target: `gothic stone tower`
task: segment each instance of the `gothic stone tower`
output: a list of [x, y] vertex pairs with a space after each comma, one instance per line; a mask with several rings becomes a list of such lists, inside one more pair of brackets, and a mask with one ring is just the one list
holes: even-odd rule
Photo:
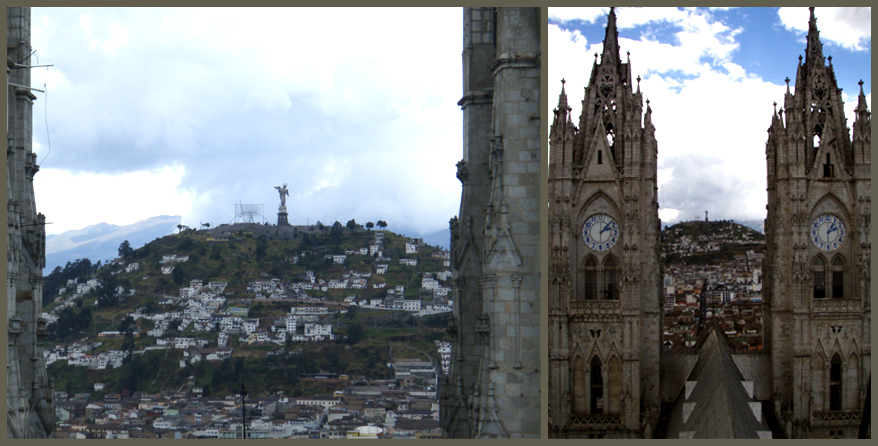
[[658, 204], [656, 200], [657, 148], [649, 103], [644, 114], [638, 76], [634, 94], [630, 63], [620, 59], [615, 13], [611, 8], [600, 63], [595, 60], [585, 95], [578, 127], [573, 125], [563, 84], [550, 133], [549, 214], [549, 291], [550, 429], [554, 438], [607, 437], [650, 437], [659, 414], [660, 281]]
[[45, 217], [36, 211], [32, 178], [39, 169], [31, 148], [32, 122], [32, 104], [36, 98], [29, 89], [30, 77], [28, 58], [31, 54], [30, 39], [30, 8], [7, 8], [7, 142], [7, 299], [8, 346], [7, 351], [7, 438], [48, 438], [54, 430], [53, 390], [47, 377], [42, 346], [46, 333], [46, 321], [41, 318], [43, 271], [45, 264]]
[[542, 168], [540, 142], [540, 37], [542, 17], [539, 8], [469, 8], [464, 8], [463, 97], [459, 102], [464, 114], [463, 159], [457, 164], [462, 193], [459, 217], [451, 220], [451, 250], [454, 285], [454, 315], [449, 321], [449, 329], [455, 337], [450, 376], [443, 378], [441, 397], [441, 423], [445, 436], [451, 438], [539, 438], [541, 425], [540, 382], [540, 172]]
[[831, 56], [826, 66], [812, 7], [805, 58], [799, 57], [794, 93], [790, 94], [788, 78], [783, 108], [773, 114], [766, 147], [767, 162], [768, 210], [765, 226], [766, 237], [765, 340], [771, 355], [773, 397], [778, 418], [790, 437], [837, 437], [856, 438], [870, 373], [870, 189], [871, 183], [870, 152], [871, 138], [870, 113], [861, 87], [852, 138], [844, 114], [841, 90], [837, 86]]

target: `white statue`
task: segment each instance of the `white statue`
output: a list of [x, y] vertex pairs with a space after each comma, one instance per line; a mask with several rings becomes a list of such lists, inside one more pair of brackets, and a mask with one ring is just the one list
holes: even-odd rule
[[287, 187], [287, 183], [284, 183], [283, 186], [275, 186], [275, 189], [278, 189], [280, 197], [281, 203], [281, 207], [286, 207], [286, 198], [289, 194]]

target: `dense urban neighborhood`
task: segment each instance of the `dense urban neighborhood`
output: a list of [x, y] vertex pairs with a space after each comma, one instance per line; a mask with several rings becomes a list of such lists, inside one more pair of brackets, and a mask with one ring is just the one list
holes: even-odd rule
[[758, 351], [762, 349], [762, 263], [764, 255], [764, 235], [744, 226], [729, 221], [707, 222], [694, 221], [681, 223], [664, 230], [662, 234], [663, 259], [665, 263], [663, 286], [665, 299], [663, 344], [668, 350], [680, 351], [693, 347], [707, 320], [716, 319], [737, 349]]
[[385, 231], [367, 231], [352, 222], [343, 230], [339, 222], [331, 227], [280, 227], [253, 224], [222, 225], [209, 231], [181, 230], [135, 251], [123, 242], [118, 259], [90, 267], [94, 277], [72, 277], [50, 291], [56, 296], [43, 313], [55, 343], [43, 348], [50, 375], [56, 377], [57, 438], [246, 438], [253, 438], [440, 437], [437, 386], [450, 365], [451, 345], [445, 337], [444, 323], [454, 304], [450, 296], [449, 252]]

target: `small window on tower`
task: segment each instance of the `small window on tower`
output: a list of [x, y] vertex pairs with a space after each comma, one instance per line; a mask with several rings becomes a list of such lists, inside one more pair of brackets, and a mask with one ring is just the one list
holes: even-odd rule
[[844, 298], [844, 261], [840, 256], [836, 256], [832, 261], [832, 298]]
[[602, 164], [602, 150], [598, 150], [597, 157], [597, 164]]
[[819, 256], [814, 260], [813, 267], [813, 298], [826, 298], [825, 268], [825, 263]]
[[832, 165], [830, 159], [830, 155], [828, 152], [826, 155], [826, 162], [823, 167], [824, 167], [824, 171], [823, 174], [824, 178], [829, 178], [833, 177], [833, 163]]

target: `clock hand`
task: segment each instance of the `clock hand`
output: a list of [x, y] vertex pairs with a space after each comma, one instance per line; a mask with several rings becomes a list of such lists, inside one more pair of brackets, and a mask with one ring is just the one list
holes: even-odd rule
[[832, 224], [827, 232], [827, 235], [832, 232], [836, 231], [838, 228], [834, 225], [836, 224]]

